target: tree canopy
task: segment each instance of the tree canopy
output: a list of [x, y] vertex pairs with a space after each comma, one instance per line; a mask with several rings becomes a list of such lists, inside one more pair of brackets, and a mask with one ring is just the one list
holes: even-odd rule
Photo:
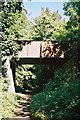
[[60, 15], [59, 15], [58, 11], [51, 13], [49, 9], [47, 7], [46, 9], [42, 9], [41, 15], [35, 18], [33, 28], [32, 35], [32, 39], [35, 40], [39, 41], [42, 40], [42, 41], [47, 40], [56, 40], [56, 33], [61, 29], [63, 29], [63, 27], [65, 24], [64, 20], [62, 20]]
[[2, 3], [2, 9], [0, 13], [2, 22], [2, 56], [8, 55], [12, 55], [16, 54], [19, 49], [19, 45], [17, 44], [15, 40], [24, 39], [29, 39], [29, 29], [30, 23], [27, 18], [26, 15], [26, 11], [22, 6], [22, 2], [16, 2], [16, 0], [8, 2], [5, 4], [6, 3]]
[[71, 1], [73, 2], [68, 2], [64, 4], [64, 14], [67, 16], [69, 16], [69, 21], [68, 21], [66, 26], [65, 27], [66, 32], [64, 32], [65, 38], [66, 38], [68, 42], [80, 41], [80, 0], [79, 2], [75, 2]]

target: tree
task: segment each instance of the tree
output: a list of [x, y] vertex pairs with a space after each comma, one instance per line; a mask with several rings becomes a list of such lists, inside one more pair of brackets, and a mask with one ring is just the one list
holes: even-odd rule
[[69, 48], [71, 52], [70, 51], [70, 56], [75, 57], [75, 63], [76, 71], [76, 75], [77, 75], [80, 76], [80, 72], [79, 75], [78, 74], [79, 70], [80, 71], [79, 67], [80, 69], [79, 65], [80, 67], [80, 56], [79, 52], [80, 48], [80, 0], [79, 0], [76, 2], [74, 2], [70, 0], [70, 2], [64, 4], [64, 11], [65, 15], [69, 16], [69, 22], [68, 20], [67, 24], [65, 28], [67, 32], [68, 33], [64, 36], [66, 37], [69, 44]]
[[8, 2], [7, 1], [6, 6], [3, 2], [3, 6], [1, 12], [0, 11], [2, 22], [2, 56], [8, 55], [12, 55], [16, 54], [19, 49], [19, 45], [14, 41], [16, 40], [22, 39], [26, 39], [30, 38], [28, 36], [28, 32], [30, 31], [28, 31], [30, 23], [29, 22], [26, 16], [26, 11], [22, 8], [21, 4], [22, 6], [22, 2], [18, 2], [15, 0], [14, 1]]
[[[2, 2], [2, 8], [0, 14], [2, 25], [2, 31], [1, 35], [2, 39], [2, 52], [1, 50], [2, 57], [2, 61], [3, 67], [2, 65], [3, 72], [2, 72], [4, 76], [4, 73], [8, 73], [7, 74], [7, 78], [8, 76], [10, 81], [11, 79], [10, 84], [11, 85], [15, 84], [13, 82], [12, 73], [10, 67], [10, 60], [16, 56], [18, 51], [20, 50], [21, 42], [19, 45], [16, 41], [16, 40], [23, 39], [28, 39], [29, 37], [29, 30], [30, 24], [26, 16], [26, 11], [22, 6], [22, 2], [18, 2], [18, 0], [12, 0], [9, 2]], [[6, 72], [4, 70], [4, 64], [6, 68]]]
[[62, 29], [65, 24], [65, 23], [61, 18], [61, 17], [58, 12], [58, 11], [53, 13], [52, 14], [48, 8], [45, 9], [42, 9], [41, 15], [37, 17], [36, 18], [34, 21], [33, 29], [32, 34], [32, 39], [35, 40], [39, 40], [37, 41], [42, 40], [42, 41], [45, 40], [56, 40], [56, 36], [55, 35], [58, 31], [58, 30]]
[[64, 14], [68, 16], [69, 16], [69, 21], [67, 23], [66, 29], [69, 31], [70, 35], [71, 36], [69, 36], [71, 41], [80, 41], [80, 33], [79, 35], [80, 31], [80, 0], [78, 2], [74, 2], [70, 0], [70, 2], [66, 3], [64, 5], [64, 12], [65, 10]]
[[[56, 35], [57, 39], [63, 42], [69, 43], [70, 45], [70, 49], [75, 47], [77, 46], [75, 46], [75, 42], [79, 42], [80, 40], [80, 0], [77, 1], [79, 2], [74, 2], [71, 0], [69, 2], [65, 2], [64, 5], [64, 9], [63, 7], [64, 13], [65, 15], [69, 17], [69, 19], [67, 23], [64, 28], [59, 31]], [[74, 49], [71, 50], [74, 51], [75, 51], [76, 48]], [[73, 42], [74, 44], [72, 44]]]

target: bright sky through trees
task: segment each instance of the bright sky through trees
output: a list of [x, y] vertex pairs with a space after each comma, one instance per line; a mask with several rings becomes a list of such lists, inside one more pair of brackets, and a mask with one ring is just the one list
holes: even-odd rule
[[[67, 18], [64, 14], [63, 7], [63, 3], [65, 2], [42, 2], [36, 1], [38, 2], [33, 2], [35, 0], [32, 0], [32, 2], [27, 2], [26, 0], [23, 0], [24, 5], [28, 12], [28, 15], [27, 15], [30, 20], [32, 21], [35, 17], [40, 15], [41, 13], [41, 8], [45, 8], [48, 7], [49, 8], [51, 12], [57, 11], [57, 9], [60, 15], [61, 15], [63, 19], [68, 20], [68, 16]], [[41, 0], [41, 1], [42, 1], [43, 0]]]

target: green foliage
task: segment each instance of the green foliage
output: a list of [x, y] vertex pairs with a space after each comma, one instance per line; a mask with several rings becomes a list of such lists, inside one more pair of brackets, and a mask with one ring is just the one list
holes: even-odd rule
[[[51, 65], [41, 65], [35, 64], [37, 65], [34, 65], [35, 70], [34, 73], [36, 77], [35, 81], [34, 82], [36, 87], [36, 91], [37, 89], [38, 91], [35, 92], [39, 92], [39, 90], [41, 91], [44, 87], [45, 83], [46, 83], [51, 79], [53, 74], [54, 74], [54, 67]], [[48, 74], [48, 78], [47, 76]]]
[[71, 57], [75, 56], [76, 58], [77, 53], [77, 49], [80, 44], [80, 0], [78, 2], [74, 2], [70, 0], [70, 2], [65, 2], [63, 10], [64, 10], [64, 14], [69, 17], [69, 20], [68, 21], [63, 28], [62, 28], [56, 33], [56, 37], [58, 41], [61, 41], [66, 43], [67, 45], [68, 43], [67, 50], [68, 51], [70, 51], [66, 54], [69, 54], [67, 55]]
[[0, 78], [0, 119], [2, 120], [2, 117], [4, 119], [13, 117], [14, 116], [15, 116], [16, 107], [17, 103], [19, 100], [20, 99], [17, 95], [13, 94], [7, 92], [8, 88], [8, 83], [7, 85], [8, 79], [6, 78]]
[[57, 40], [56, 37], [56, 33], [57, 35], [58, 31], [62, 29], [65, 24], [65, 23], [61, 18], [61, 17], [58, 12], [58, 11], [53, 13], [52, 14], [48, 8], [44, 9], [42, 9], [42, 12], [40, 16], [36, 17], [36, 20], [35, 18], [33, 28], [32, 35], [32, 39], [35, 40], [39, 40], [37, 41], [42, 40]]
[[[16, 98], [16, 95], [5, 92], [3, 93], [2, 102], [2, 106], [1, 110], [2, 118], [9, 118], [15, 116], [16, 108], [17, 102], [18, 102]], [[0, 117], [1, 117], [1, 116], [0, 115]]]
[[18, 66], [16, 70], [16, 81], [17, 85], [22, 87], [26, 89], [28, 88], [26, 87], [31, 87], [31, 89], [34, 85], [34, 83], [35, 77], [36, 77], [34, 73], [34, 69], [33, 65], [20, 65], [22, 66]]
[[59, 41], [67, 42], [70, 43], [68, 42], [72, 43], [76, 41], [80, 41], [80, 33], [79, 35], [80, 31], [80, 1], [76, 2], [71, 2], [72, 1], [70, 0], [70, 2], [66, 2], [65, 2], [63, 10], [64, 10], [64, 14], [69, 17], [69, 19], [67, 23], [66, 25], [65, 23], [65, 26], [59, 30], [56, 34], [56, 36]]
[[47, 87], [43, 90], [43, 92], [37, 94], [32, 97], [31, 108], [32, 115], [35, 117], [37, 116], [42, 120], [42, 119], [39, 114], [38, 116], [37, 114], [42, 113], [45, 117], [46, 115], [49, 120], [57, 119], [55, 120], [62, 120], [75, 119], [75, 120], [80, 118], [79, 113], [77, 113], [77, 111], [78, 109], [80, 113], [79, 107], [77, 106], [80, 106], [79, 92], [80, 82], [79, 80], [70, 80], [69, 78], [63, 70], [59, 70], [55, 72], [54, 79], [51, 80], [53, 81], [49, 81], [45, 86]]
[[[50, 65], [20, 65], [22, 66], [18, 66], [16, 70], [16, 83], [17, 85], [22, 87], [26, 89], [29, 87], [33, 89], [33, 92], [37, 92], [41, 91], [44, 87], [45, 83], [46, 83], [51, 79], [53, 74], [54, 74], [54, 67]], [[48, 73], [48, 77], [46, 76]]]
[[69, 16], [69, 21], [67, 23], [66, 28], [68, 31], [69, 36], [67, 36], [69, 39], [69, 41], [80, 41], [79, 37], [80, 39], [80, 33], [79, 35], [80, 31], [80, 1], [78, 2], [69, 2], [64, 4], [64, 9], [65, 13], [64, 11], [65, 15]]
[[[9, 2], [3, 3], [2, 1], [2, 8], [0, 12], [1, 26], [0, 26], [2, 29], [1, 33], [2, 41], [2, 46], [1, 55], [3, 59], [6, 56], [11, 56], [11, 58], [15, 58], [16, 57], [17, 59], [17, 54], [21, 47], [21, 45], [22, 43], [19, 44], [15, 41], [18, 41], [20, 39], [29, 39], [29, 31], [30, 23], [27, 18], [26, 15], [26, 10], [23, 8], [22, 3], [23, 2], [19, 2], [16, 0], [12, 0]], [[2, 63], [2, 75], [5, 76], [6, 76], [6, 70], [4, 66], [5, 60], [3, 60]], [[7, 84], [6, 84], [7, 86], [9, 85]], [[5, 87], [4, 89], [6, 89]], [[13, 104], [12, 106], [14, 106]]]
[[17, 54], [17, 50], [18, 51], [20, 47], [16, 42], [15, 40], [24, 39], [28, 39], [29, 37], [29, 26], [30, 24], [26, 16], [26, 12], [22, 7], [22, 2], [18, 2], [15, 0], [13, 1], [8, 2], [6, 3], [7, 4], [3, 3], [1, 12], [0, 13], [0, 17], [2, 21], [2, 56], [9, 55], [13, 55], [13, 56]]

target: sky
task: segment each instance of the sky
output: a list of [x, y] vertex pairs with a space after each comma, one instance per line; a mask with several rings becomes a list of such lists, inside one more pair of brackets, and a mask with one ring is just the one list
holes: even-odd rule
[[[35, 0], [30, 1], [32, 2], [27, 2], [27, 0], [23, 0], [24, 7], [26, 8], [28, 12], [27, 16], [29, 20], [34, 21], [32, 20], [36, 18], [35, 17], [39, 16], [41, 13], [41, 8], [45, 8], [48, 7], [49, 8], [51, 12], [57, 11], [57, 9], [60, 15], [61, 15], [63, 19], [68, 20], [68, 19], [69, 18], [64, 15], [63, 6], [64, 1], [62, 0], [56, 0], [57, 1], [56, 3], [55, 0]], [[44, 1], [48, 1], [46, 2]], [[50, 3], [49, 1], [50, 1], [51, 1]], [[52, 1], [54, 1], [53, 3]]]

